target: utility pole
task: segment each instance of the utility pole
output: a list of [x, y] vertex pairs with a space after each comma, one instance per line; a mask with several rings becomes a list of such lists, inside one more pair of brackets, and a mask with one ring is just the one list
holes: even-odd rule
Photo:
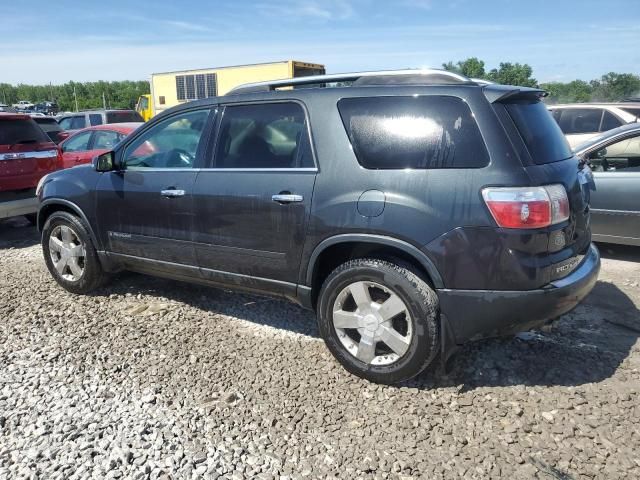
[[106, 100], [104, 90], [102, 94], [103, 104], [103, 109], [107, 110], [105, 109], [107, 108], [106, 106]]
[[75, 111], [78, 112], [78, 103], [76, 89], [75, 85], [74, 84], [73, 94], [74, 92], [75, 107]]

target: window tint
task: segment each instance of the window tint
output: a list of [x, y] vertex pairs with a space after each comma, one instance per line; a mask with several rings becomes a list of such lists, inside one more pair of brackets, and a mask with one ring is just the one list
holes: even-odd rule
[[209, 114], [209, 110], [201, 110], [182, 113], [171, 117], [157, 124], [143, 134], [127, 147], [124, 156], [124, 163], [129, 168], [192, 168], [195, 160], [199, 143]]
[[91, 126], [100, 125], [103, 123], [102, 120], [102, 115], [100, 114], [90, 114], [89, 117], [90, 124]]
[[599, 172], [616, 172], [620, 171], [625, 172], [640, 172], [640, 136], [633, 137], [621, 140], [590, 154], [589, 158], [589, 162], [593, 170]]
[[622, 122], [614, 115], [610, 112], [605, 110], [601, 126], [600, 131], [607, 131], [618, 127], [622, 125]]
[[106, 123], [109, 124], [119, 123], [138, 122], [143, 122], [142, 118], [138, 112], [130, 110], [124, 110], [122, 111], [111, 111], [106, 113]]
[[97, 130], [94, 132], [93, 145], [93, 149], [106, 149], [110, 150], [119, 142], [120, 138], [119, 133], [114, 131], [101, 130]]
[[73, 117], [68, 117], [61, 119], [59, 122], [60, 127], [64, 130], [70, 130], [71, 128], [71, 124]]
[[562, 109], [559, 124], [563, 133], [568, 134], [594, 133], [599, 131], [603, 110], [594, 108], [581, 108], [579, 109]]
[[86, 121], [84, 115], [80, 116], [77, 116], [71, 117], [71, 120], [70, 129], [81, 129], [85, 128], [86, 124]]
[[22, 143], [26, 144], [33, 143], [49, 142], [51, 141], [34, 121], [30, 119], [19, 120], [9, 119], [4, 120], [0, 118], [0, 145], [10, 145]]
[[507, 110], [522, 138], [533, 161], [538, 164], [544, 164], [570, 158], [572, 153], [564, 135], [543, 103], [539, 101], [523, 101], [505, 104]]
[[216, 163], [217, 168], [301, 168], [314, 167], [308, 142], [304, 111], [299, 104], [287, 103], [234, 106], [229, 106], [225, 108], [217, 144]]
[[459, 98], [440, 96], [424, 96], [420, 97], [395, 97], [349, 98], [340, 100], [338, 106], [344, 125], [359, 163], [368, 169], [404, 169], [479, 168], [489, 164], [489, 158], [482, 138], [468, 105]]
[[90, 131], [79, 133], [73, 136], [67, 141], [63, 144], [63, 151], [67, 152], [88, 151], [88, 143], [92, 132]]

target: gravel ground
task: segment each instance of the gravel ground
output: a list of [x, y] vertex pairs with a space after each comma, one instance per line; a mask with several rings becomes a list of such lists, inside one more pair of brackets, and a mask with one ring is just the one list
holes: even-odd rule
[[319, 339], [313, 315], [286, 302], [129, 274], [119, 275], [110, 286], [91, 296], [74, 296], [60, 289], [50, 277], [43, 262], [36, 232], [19, 219], [0, 223], [0, 478], [332, 478], [621, 478], [640, 478], [640, 248], [605, 248], [601, 280], [586, 302], [548, 331], [477, 343], [464, 348], [452, 360], [447, 373], [427, 372], [415, 381], [395, 387], [373, 385], [348, 374], [337, 364]]

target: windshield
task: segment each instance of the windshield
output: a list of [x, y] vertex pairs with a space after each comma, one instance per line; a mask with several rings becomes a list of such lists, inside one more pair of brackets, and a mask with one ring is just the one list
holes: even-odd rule
[[521, 100], [514, 103], [509, 103], [505, 105], [508, 112], [520, 134], [535, 164], [546, 164], [566, 159], [572, 157], [572, 152], [566, 139], [560, 128], [544, 104], [537, 100]]
[[143, 122], [143, 120], [139, 113], [134, 111], [112, 111], [106, 113], [106, 123], [112, 124], [115, 123], [141, 122]]

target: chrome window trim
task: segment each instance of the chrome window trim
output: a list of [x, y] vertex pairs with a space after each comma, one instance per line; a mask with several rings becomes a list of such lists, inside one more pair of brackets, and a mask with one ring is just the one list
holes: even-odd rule
[[182, 172], [186, 171], [191, 172], [212, 171], [229, 172], [301, 172], [314, 173], [318, 172], [318, 169], [314, 167], [304, 168], [209, 168], [211, 167], [203, 168], [169, 168], [147, 167], [141, 167], [129, 166], [124, 171], [149, 172], [153, 171], [158, 172]]

